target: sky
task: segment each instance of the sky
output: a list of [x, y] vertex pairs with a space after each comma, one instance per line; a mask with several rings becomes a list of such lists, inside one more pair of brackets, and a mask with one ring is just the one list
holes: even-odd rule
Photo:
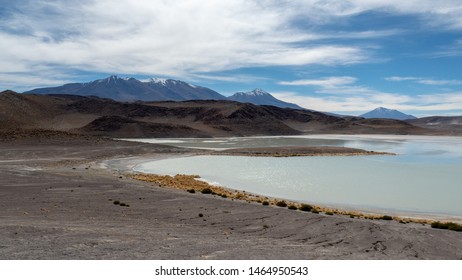
[[114, 75], [144, 79], [152, 77], [172, 78], [207, 87], [227, 96], [235, 92], [262, 88], [282, 100], [295, 103], [314, 110], [354, 115], [364, 113], [377, 107], [387, 107], [418, 116], [441, 115], [462, 115], [462, 1], [458, 0], [303, 0], [232, 0], [148, 0], [109, 0], [0, 0], [0, 91], [9, 89], [21, 92], [39, 87], [56, 86], [71, 82], [86, 82]]

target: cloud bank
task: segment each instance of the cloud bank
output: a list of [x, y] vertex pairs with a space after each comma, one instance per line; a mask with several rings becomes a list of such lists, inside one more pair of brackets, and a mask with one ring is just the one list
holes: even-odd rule
[[[0, 77], [2, 83], [28, 83], [37, 85], [46, 85], [65, 81], [75, 71], [156, 75], [166, 75], [184, 77], [246, 67], [320, 65], [345, 65], [366, 62], [374, 57], [367, 47], [328, 39], [351, 38], [370, 38], [397, 34], [398, 30], [386, 30], [351, 32], [321, 32], [320, 26], [331, 24], [338, 20], [373, 11], [417, 15], [432, 25], [452, 29], [462, 28], [462, 18], [458, 16], [461, 8], [460, 1], [378, 1], [370, 0], [348, 1], [280, 1], [272, 0], [256, 1], [244, 0], [222, 1], [186, 0], [169, 1], [93, 0], [74, 1], [66, 0], [44, 0], [32, 1], [19, 0], [15, 1], [3, 1], [0, 11], [0, 57], [1, 64]], [[56, 78], [54, 73], [62, 73]]]
[[[278, 98], [288, 102], [296, 103], [303, 107], [318, 110], [332, 112], [337, 112], [355, 115], [369, 111], [379, 106], [401, 110], [414, 112], [418, 115], [428, 115], [428, 112], [447, 111], [454, 111], [462, 114], [462, 92], [440, 93], [431, 93], [412, 95], [390, 92], [379, 91], [359, 84], [357, 77], [343, 76], [336, 77], [334, 76], [316, 79], [288, 81], [282, 81], [278, 84], [294, 86], [308, 86], [314, 90], [315, 95], [311, 96], [307, 96], [291, 91], [278, 92], [273, 94]], [[410, 81], [430, 85], [460, 85], [462, 81], [454, 80], [435, 80], [419, 77], [406, 77], [394, 76], [385, 78], [386, 81], [397, 82]]]

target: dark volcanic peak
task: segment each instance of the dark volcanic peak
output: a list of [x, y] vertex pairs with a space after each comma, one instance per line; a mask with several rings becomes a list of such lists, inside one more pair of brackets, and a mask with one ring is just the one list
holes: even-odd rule
[[193, 85], [182, 81], [167, 79], [154, 78], [146, 82], [140, 81], [134, 78], [121, 78], [114, 75], [104, 79], [101, 79], [86, 83], [72, 83], [56, 87], [34, 89], [25, 93], [44, 94], [69, 94], [87, 96], [95, 96], [103, 98], [107, 98], [124, 101], [133, 101], [137, 100], [146, 101], [162, 101], [166, 100], [179, 101], [201, 99], [208, 99], [223, 100], [225, 97], [210, 89]]
[[416, 119], [416, 117], [414, 116], [405, 114], [399, 111], [392, 109], [388, 109], [383, 107], [379, 107], [377, 108], [364, 114], [360, 115], [360, 117], [367, 118], [377, 118], [392, 119], [399, 120]]
[[283, 108], [302, 109], [303, 108], [295, 104], [282, 101], [274, 97], [269, 93], [261, 89], [257, 88], [249, 92], [238, 92], [229, 97], [227, 99], [244, 103], [251, 103], [257, 105], [269, 105]]

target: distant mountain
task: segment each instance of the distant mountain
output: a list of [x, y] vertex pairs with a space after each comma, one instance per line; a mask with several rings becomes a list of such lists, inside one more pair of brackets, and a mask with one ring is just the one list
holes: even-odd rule
[[416, 119], [416, 117], [414, 116], [405, 114], [399, 111], [393, 109], [389, 109], [381, 107], [380, 107], [364, 114], [360, 115], [360, 117], [367, 118], [377, 118], [390, 119], [401, 120]]
[[305, 109], [293, 103], [288, 103], [275, 98], [269, 93], [261, 89], [254, 89], [253, 91], [247, 92], [239, 92], [232, 95], [228, 97], [228, 101], [229, 100], [235, 101], [243, 103], [251, 103], [257, 105], [270, 105], [283, 108]]
[[230, 100], [245, 103], [251, 103], [257, 105], [270, 105], [283, 108], [304, 109], [295, 104], [282, 101], [277, 99], [267, 92], [260, 89], [256, 89], [249, 92], [239, 92], [227, 98], [215, 91], [208, 88], [194, 85], [178, 80], [157, 78], [153, 78], [145, 82], [132, 78], [121, 78], [114, 75], [104, 79], [101, 79], [86, 83], [71, 83], [56, 87], [38, 88], [23, 93], [30, 94], [43, 94], [93, 96], [121, 101], [175, 101], [198, 100]]
[[161, 101], [170, 100], [174, 101], [195, 100], [223, 100], [227, 98], [208, 88], [197, 86], [178, 80], [154, 78], [146, 82], [142, 82], [134, 78], [120, 78], [116, 76], [110, 76], [110, 77], [87, 83], [71, 83], [56, 87], [42, 88], [34, 89], [24, 93], [41, 94], [66, 94], [88, 96], [96, 96], [102, 98], [108, 98], [116, 100], [127, 101], [139, 100], [144, 101]]
[[430, 116], [432, 117], [427, 117], [409, 120], [407, 122], [415, 126], [431, 129], [447, 131], [453, 133], [459, 133], [462, 129], [462, 116]]

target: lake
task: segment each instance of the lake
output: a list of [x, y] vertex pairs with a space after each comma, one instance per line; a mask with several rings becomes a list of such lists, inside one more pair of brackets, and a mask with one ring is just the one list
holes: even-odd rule
[[160, 174], [197, 174], [209, 182], [231, 188], [279, 198], [341, 208], [390, 213], [399, 213], [462, 217], [462, 137], [371, 135], [311, 135], [309, 136], [222, 138], [206, 139], [136, 139], [143, 142], [162, 143], [182, 147], [202, 148], [219, 150], [229, 148], [293, 146], [312, 146], [316, 145], [341, 146], [377, 151], [397, 153], [397, 156], [357, 156], [272, 158], [267, 157], [219, 156], [194, 156], [165, 159], [141, 164], [135, 167], [135, 171]]

